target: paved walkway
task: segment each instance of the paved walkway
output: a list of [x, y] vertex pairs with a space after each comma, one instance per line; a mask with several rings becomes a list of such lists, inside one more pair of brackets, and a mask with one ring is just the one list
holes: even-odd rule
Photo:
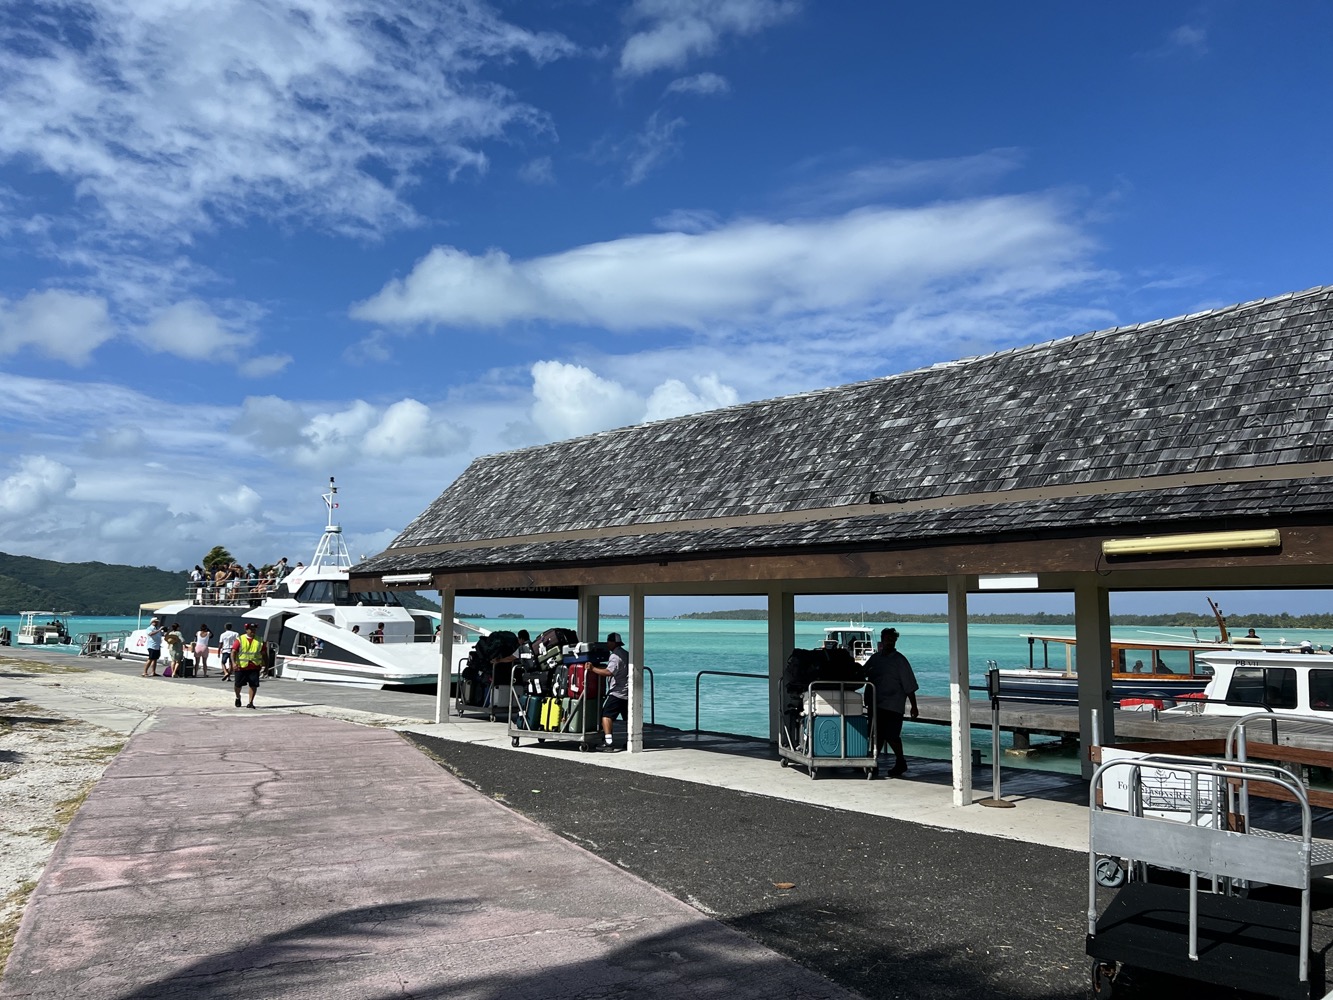
[[120, 753], [71, 823], [29, 904], [0, 991], [3, 998], [383, 998], [852, 997], [847, 991], [465, 785], [391, 731], [301, 715], [168, 707]]

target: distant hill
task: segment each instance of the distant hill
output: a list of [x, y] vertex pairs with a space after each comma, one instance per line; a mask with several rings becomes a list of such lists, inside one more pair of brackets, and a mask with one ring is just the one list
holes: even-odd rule
[[187, 572], [168, 572], [155, 567], [114, 565], [100, 562], [66, 563], [0, 553], [0, 614], [17, 614], [24, 610], [49, 610], [87, 615], [134, 615], [141, 603], [185, 597]]

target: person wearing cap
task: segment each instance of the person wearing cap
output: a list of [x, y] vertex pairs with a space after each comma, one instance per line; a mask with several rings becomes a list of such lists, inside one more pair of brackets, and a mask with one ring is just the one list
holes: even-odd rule
[[166, 633], [161, 626], [160, 619], [155, 617], [150, 621], [150, 627], [147, 632], [146, 661], [143, 672], [143, 676], [153, 676], [158, 676], [157, 669], [157, 664], [161, 654], [163, 639]]
[[241, 695], [243, 687], [249, 687], [248, 708], [255, 709], [254, 700], [260, 681], [260, 677], [264, 659], [264, 643], [256, 634], [256, 622], [246, 622], [243, 633], [236, 642], [233, 666], [233, 675], [235, 691], [235, 707], [241, 708]]
[[605, 752], [616, 752], [613, 739], [614, 720], [620, 716], [628, 722], [629, 664], [628, 653], [618, 632], [610, 632], [605, 639], [610, 650], [606, 665], [589, 664], [589, 669], [594, 673], [608, 678], [606, 691], [601, 710], [601, 719], [603, 734], [603, 745], [600, 749]]
[[881, 639], [876, 651], [866, 662], [867, 678], [874, 688], [877, 753], [882, 754], [886, 745], [894, 752], [895, 762], [888, 772], [889, 776], [900, 776], [908, 771], [901, 734], [906, 706], [910, 700], [912, 720], [920, 717], [916, 695], [918, 684], [908, 659], [895, 647], [899, 634], [895, 628], [884, 628], [881, 633]]

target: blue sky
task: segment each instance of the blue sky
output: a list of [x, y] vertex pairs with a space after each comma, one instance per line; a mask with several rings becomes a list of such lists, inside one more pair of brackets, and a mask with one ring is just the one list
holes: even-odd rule
[[215, 543], [254, 563], [309, 554], [324, 518], [319, 496], [331, 474], [342, 486], [342, 518], [354, 556], [379, 551], [478, 455], [722, 405], [834, 385], [1114, 325], [1162, 318], [1330, 282], [1333, 144], [1327, 128], [1333, 7], [1325, 3], [891, 4], [789, 0], [552, 0], [548, 3], [362, 0], [67, 0], [0, 5], [0, 552], [187, 568]]

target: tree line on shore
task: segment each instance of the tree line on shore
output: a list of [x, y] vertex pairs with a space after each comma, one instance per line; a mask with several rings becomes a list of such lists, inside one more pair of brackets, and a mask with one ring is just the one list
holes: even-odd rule
[[[1277, 614], [1249, 613], [1227, 615], [1227, 628], [1256, 629], [1333, 629], [1333, 612], [1297, 615], [1284, 612]], [[901, 613], [890, 611], [831, 613], [798, 611], [793, 615], [796, 621], [887, 623], [947, 623], [948, 615], [929, 613]], [[1149, 626], [1217, 629], [1213, 615], [1180, 611], [1160, 614], [1117, 614], [1109, 616], [1111, 624], [1122, 626]], [[975, 624], [1058, 626], [1074, 626], [1075, 615], [1038, 612], [1010, 613], [968, 614], [968, 621]], [[763, 609], [736, 609], [723, 611], [694, 612], [677, 615], [678, 619], [712, 620], [767, 620], [769, 614]]]

